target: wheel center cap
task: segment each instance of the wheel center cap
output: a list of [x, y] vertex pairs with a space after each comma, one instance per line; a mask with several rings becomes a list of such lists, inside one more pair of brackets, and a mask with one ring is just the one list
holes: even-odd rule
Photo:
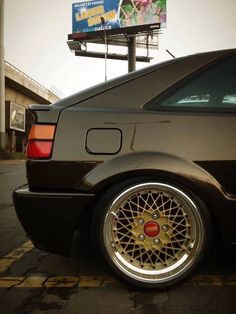
[[159, 234], [160, 230], [160, 226], [155, 222], [154, 221], [151, 221], [147, 222], [144, 226], [144, 230], [145, 234], [149, 237], [155, 237]]

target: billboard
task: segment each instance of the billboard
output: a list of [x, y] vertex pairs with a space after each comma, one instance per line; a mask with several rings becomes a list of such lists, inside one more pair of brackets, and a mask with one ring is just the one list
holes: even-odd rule
[[24, 132], [25, 130], [25, 108], [12, 102], [10, 102], [10, 129], [16, 130]]
[[72, 4], [72, 28], [73, 33], [85, 33], [104, 30], [120, 29], [130, 27], [146, 25], [160, 25], [160, 28], [166, 27], [166, 0], [96, 0], [92, 1], [86, 1]]

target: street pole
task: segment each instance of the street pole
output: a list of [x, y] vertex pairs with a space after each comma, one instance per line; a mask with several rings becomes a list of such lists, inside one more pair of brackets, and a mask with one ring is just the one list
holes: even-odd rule
[[104, 33], [105, 47], [105, 83], [107, 80], [107, 61], [108, 49], [107, 40], [107, 36], [105, 26], [104, 28]]
[[105, 51], [105, 57], [104, 55], [105, 59], [105, 83], [107, 80], [107, 61], [108, 49], [107, 38], [106, 27], [105, 18], [103, 17], [101, 17], [101, 22], [104, 28], [104, 35]]
[[136, 38], [134, 34], [133, 36], [129, 37], [128, 46], [128, 72], [130, 72], [135, 71], [136, 67]]
[[5, 71], [4, 50], [4, 0], [0, 0], [0, 147], [4, 149], [6, 148], [6, 142], [5, 123]]

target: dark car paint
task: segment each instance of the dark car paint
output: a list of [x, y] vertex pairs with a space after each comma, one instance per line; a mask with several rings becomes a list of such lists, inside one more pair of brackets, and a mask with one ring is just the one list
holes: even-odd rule
[[30, 237], [35, 246], [42, 250], [52, 252], [63, 255], [70, 255], [71, 243], [74, 231], [78, 224], [78, 220], [82, 220], [86, 210], [88, 203], [92, 202], [94, 196], [93, 194], [73, 193], [56, 193], [30, 192], [26, 186], [13, 192], [13, 197], [18, 217], [22, 224], [26, 232]]
[[[112, 96], [109, 99], [109, 93], [107, 93], [128, 83], [132, 84], [132, 82], [136, 83], [136, 80], [146, 75], [150, 75], [156, 71], [160, 71], [158, 86], [157, 84], [153, 86], [153, 93], [156, 95], [163, 92], [172, 86], [174, 86], [182, 79], [188, 77], [190, 73], [194, 73], [210, 63], [221, 58], [234, 53], [234, 50], [227, 50], [225, 51], [219, 51], [209, 52], [202, 54], [198, 54], [174, 59], [133, 72], [127, 74], [89, 88], [58, 101], [52, 105], [30, 105], [29, 107], [35, 114], [35, 122], [46, 123], [57, 123], [61, 110], [76, 105], [88, 107], [104, 107], [110, 108], [114, 107], [129, 108], [133, 107], [138, 108], [142, 107], [147, 101], [152, 99], [149, 94], [145, 96], [149, 97], [144, 101], [139, 97], [143, 95], [140, 90], [136, 90], [136, 84], [133, 85], [137, 95], [138, 95], [137, 99], [132, 104], [126, 103], [124, 98], [120, 99]], [[128, 84], [128, 93], [131, 87]], [[106, 105], [104, 102], [104, 97], [107, 101]], [[168, 75], [170, 71], [172, 71], [172, 75]], [[98, 97], [94, 102], [94, 97]]]
[[[41, 161], [33, 160], [27, 160], [26, 164], [26, 168], [28, 183], [31, 191], [39, 191], [44, 192], [48, 191], [55, 192], [78, 192], [79, 188], [79, 183], [82, 178], [89, 172], [101, 163], [98, 161], [63, 161], [45, 160]], [[47, 180], [44, 179], [47, 178]]]
[[[180, 112], [143, 110], [142, 107], [158, 94], [162, 95], [176, 87], [181, 81], [198, 74], [200, 69], [205, 68], [221, 59], [236, 53], [234, 50], [201, 54], [179, 59], [132, 73], [67, 98], [51, 106], [30, 106], [38, 123], [57, 123], [53, 152], [51, 160], [27, 160], [27, 171], [29, 190], [17, 190], [14, 194], [15, 207], [20, 220], [36, 246], [48, 251], [67, 255], [75, 227], [74, 221], [80, 218], [76, 212], [86, 215], [98, 197], [110, 186], [127, 178], [137, 176], [157, 177], [166, 182], [170, 182], [194, 192], [205, 202], [211, 215], [217, 235], [225, 248], [235, 246], [236, 240], [235, 222], [236, 214], [235, 162], [236, 156], [235, 136], [236, 132], [236, 111], [211, 113], [198, 111], [184, 111]], [[108, 129], [118, 129], [122, 136], [122, 147], [114, 156], [103, 150], [101, 140], [93, 143], [93, 149], [102, 154], [93, 154], [86, 147], [86, 137], [89, 129], [103, 130]], [[54, 236], [51, 236], [51, 227], [58, 222], [58, 226], [63, 225], [63, 220], [68, 218], [71, 223], [65, 228], [60, 228], [60, 237], [56, 239], [56, 227]], [[41, 221], [46, 225], [46, 233], [40, 235], [40, 228], [32, 210], [37, 212], [37, 216], [43, 217]], [[76, 193], [69, 209], [65, 191], [70, 195]], [[87, 194], [87, 201], [76, 204], [76, 197], [85, 199]], [[42, 204], [49, 199], [50, 207]], [[146, 90], [142, 88], [152, 79]], [[156, 73], [161, 74], [154, 80]], [[58, 209], [58, 217], [54, 218]], [[47, 236], [53, 240], [47, 241]]]
[[214, 177], [220, 184], [226, 193], [233, 195], [236, 195], [236, 185], [235, 181], [236, 175], [236, 161], [234, 160], [221, 160], [219, 161], [196, 161], [197, 164], [204, 169]]

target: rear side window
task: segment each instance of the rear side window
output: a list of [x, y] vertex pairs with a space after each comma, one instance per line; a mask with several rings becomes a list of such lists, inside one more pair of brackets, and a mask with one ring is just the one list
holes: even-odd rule
[[157, 97], [151, 100], [144, 108], [158, 110], [174, 110], [179, 109], [188, 110], [196, 110], [200, 109], [209, 111], [213, 111], [219, 109], [236, 109], [236, 57], [231, 57], [203, 72], [181, 86], [163, 99]]

